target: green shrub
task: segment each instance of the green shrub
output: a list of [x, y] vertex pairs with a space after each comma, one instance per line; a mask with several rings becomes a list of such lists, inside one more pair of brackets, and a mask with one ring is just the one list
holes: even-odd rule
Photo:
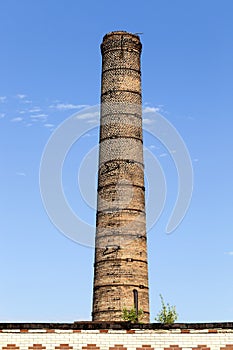
[[155, 319], [156, 321], [161, 323], [164, 324], [168, 324], [168, 325], [172, 324], [178, 319], [178, 315], [176, 311], [176, 307], [174, 306], [170, 306], [170, 304], [169, 303], [165, 304], [164, 300], [161, 294], [160, 295], [162, 307], [162, 308]]
[[132, 323], [136, 323], [140, 321], [140, 320], [143, 316], [144, 313], [142, 309], [140, 309], [138, 310], [138, 314], [137, 316], [136, 310], [133, 306], [130, 310], [127, 310], [124, 306], [122, 317], [124, 321], [128, 321]]

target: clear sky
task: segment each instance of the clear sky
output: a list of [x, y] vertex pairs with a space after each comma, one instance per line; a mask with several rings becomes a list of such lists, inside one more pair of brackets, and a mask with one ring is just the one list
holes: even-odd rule
[[[167, 182], [167, 196], [164, 209], [158, 221], [148, 233], [151, 322], [160, 309], [159, 293], [171, 304], [176, 305], [180, 322], [233, 321], [233, 220], [233, 164], [232, 160], [233, 142], [232, 132], [233, 128], [233, 39], [233, 0], [181, 0], [119, 1], [38, 0], [1, 0], [0, 5], [0, 35], [1, 39], [0, 72], [0, 155], [1, 162], [0, 243], [1, 286], [0, 291], [0, 321], [60, 321], [89, 320], [91, 316], [93, 269], [93, 249], [84, 247], [68, 239], [55, 228], [46, 213], [41, 199], [39, 183], [39, 169], [43, 150], [49, 138], [58, 125], [83, 107], [99, 104], [101, 61], [99, 46], [105, 33], [115, 30], [142, 32], [141, 39], [143, 44], [142, 69], [143, 103], [145, 107], [156, 108], [172, 124], [182, 137], [189, 151], [194, 171], [194, 188], [191, 204], [183, 221], [172, 234], [167, 235], [165, 229], [178, 192], [177, 174], [171, 156], [159, 141], [152, 140], [146, 131], [144, 144], [154, 154], [162, 168]], [[91, 129], [81, 145], [75, 144], [71, 149], [64, 164], [63, 185], [67, 200], [75, 212], [94, 227], [95, 212], [81, 199], [77, 175], [84, 157], [98, 142], [98, 129]], [[81, 187], [88, 197], [95, 199], [95, 172], [90, 183], [88, 178]], [[148, 187], [147, 192], [157, 187], [156, 172]], [[152, 201], [156, 209], [157, 199], [155, 195]]]

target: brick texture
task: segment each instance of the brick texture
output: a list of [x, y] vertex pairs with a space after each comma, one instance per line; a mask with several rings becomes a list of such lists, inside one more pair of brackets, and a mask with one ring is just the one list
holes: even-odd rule
[[233, 350], [233, 328], [227, 329], [214, 328], [217, 332], [211, 333], [208, 328], [198, 329], [200, 328], [193, 329], [189, 328], [189, 333], [183, 332], [184, 328], [158, 329], [142, 329], [138, 328], [124, 329], [111, 329], [112, 328], [97, 329], [82, 329], [74, 333], [72, 328], [68, 329], [55, 329], [50, 333], [46, 333], [46, 328], [42, 329], [28, 329], [28, 332], [22, 333], [19, 328], [11, 329], [3, 328], [0, 334], [0, 350]]
[[166, 350], [182, 350], [182, 347], [181, 349], [179, 345], [171, 345], [168, 347], [163, 349]]
[[127, 350], [127, 348], [120, 344], [120, 345], [117, 344], [113, 347], [109, 347], [109, 350]]
[[138, 36], [125, 32], [118, 31], [107, 34], [104, 38], [101, 47], [102, 59], [101, 111], [100, 132], [98, 190], [96, 232], [93, 305], [92, 317], [94, 321], [122, 321], [122, 308], [131, 309], [134, 305], [134, 288], [138, 293], [138, 307], [144, 311], [143, 322], [149, 322], [149, 303], [146, 229], [145, 198], [143, 152], [141, 102], [141, 73], [140, 68], [141, 43]]

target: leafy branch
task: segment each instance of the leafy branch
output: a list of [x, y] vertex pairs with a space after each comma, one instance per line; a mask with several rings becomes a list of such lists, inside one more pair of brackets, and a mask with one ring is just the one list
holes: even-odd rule
[[160, 295], [162, 307], [162, 308], [155, 319], [156, 321], [161, 323], [164, 324], [168, 324], [168, 325], [172, 324], [178, 319], [178, 315], [175, 306], [171, 306], [169, 303], [165, 304], [164, 300], [161, 294]]

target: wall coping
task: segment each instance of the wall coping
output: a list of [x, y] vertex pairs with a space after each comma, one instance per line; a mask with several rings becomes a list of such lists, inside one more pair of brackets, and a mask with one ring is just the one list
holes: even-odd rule
[[168, 330], [185, 330], [209, 330], [209, 333], [214, 333], [215, 330], [233, 330], [233, 322], [225, 322], [203, 323], [177, 323], [170, 325], [166, 325], [159, 323], [137, 324], [133, 324], [129, 322], [101, 322], [81, 321], [71, 323], [0, 323], [0, 330], [43, 330], [81, 330], [132, 330], [136, 329], [141, 330]]

